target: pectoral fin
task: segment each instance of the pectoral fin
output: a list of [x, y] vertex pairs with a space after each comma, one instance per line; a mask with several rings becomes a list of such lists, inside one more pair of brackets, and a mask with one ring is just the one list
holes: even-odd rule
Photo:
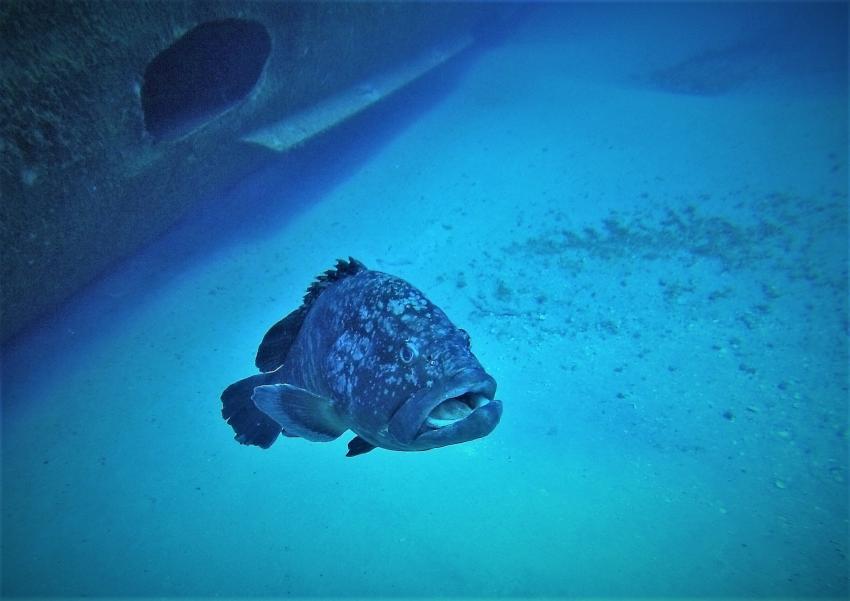
[[317, 443], [336, 439], [348, 428], [337, 413], [333, 400], [289, 384], [260, 385], [254, 389], [252, 399], [259, 410], [279, 424], [286, 434], [298, 436]]

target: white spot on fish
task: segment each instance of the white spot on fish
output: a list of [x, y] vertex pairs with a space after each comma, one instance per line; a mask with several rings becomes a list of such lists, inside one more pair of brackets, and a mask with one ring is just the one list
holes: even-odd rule
[[388, 308], [393, 315], [399, 316], [404, 314], [405, 308], [405, 304], [404, 300], [399, 299], [395, 299], [389, 302]]

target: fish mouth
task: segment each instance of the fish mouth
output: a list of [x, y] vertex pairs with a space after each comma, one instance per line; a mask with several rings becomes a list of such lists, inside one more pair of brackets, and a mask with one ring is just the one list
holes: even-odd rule
[[388, 424], [388, 433], [393, 441], [393, 447], [402, 450], [425, 450], [460, 443], [485, 436], [491, 432], [498, 423], [502, 412], [502, 403], [495, 399], [496, 381], [482, 369], [473, 367], [461, 370], [430, 387], [420, 391], [405, 402], [395, 413]]
[[455, 388], [440, 395], [435, 399], [436, 402], [426, 415], [419, 432], [420, 435], [431, 430], [437, 430], [449, 427], [467, 418], [477, 409], [493, 401], [495, 394], [495, 381], [491, 378], [472, 386]]
[[[420, 449], [434, 448], [464, 442], [485, 436], [491, 432], [499, 422], [502, 411], [502, 403], [495, 399], [496, 381], [484, 372], [473, 373], [465, 372], [457, 378], [463, 383], [447, 387], [441, 393], [431, 396], [422, 406], [418, 430], [411, 444]], [[477, 377], [473, 381], [468, 378], [473, 375]]]

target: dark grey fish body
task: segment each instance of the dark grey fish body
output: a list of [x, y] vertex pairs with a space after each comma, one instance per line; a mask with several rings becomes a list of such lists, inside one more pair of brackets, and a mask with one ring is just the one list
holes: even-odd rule
[[351, 456], [379, 447], [397, 450], [425, 450], [486, 436], [499, 422], [502, 406], [494, 397], [496, 384], [470, 351], [469, 337], [418, 290], [400, 278], [368, 269], [353, 259], [324, 274], [308, 292], [304, 305], [275, 325], [264, 338], [257, 355], [257, 366], [267, 372], [238, 382], [225, 390], [223, 415], [233, 427], [240, 442], [268, 447], [280, 433], [319, 441], [335, 439], [347, 429], [358, 434], [348, 447]]

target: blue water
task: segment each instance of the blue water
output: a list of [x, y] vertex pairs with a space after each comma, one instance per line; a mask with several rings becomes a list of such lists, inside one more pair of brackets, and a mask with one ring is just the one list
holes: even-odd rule
[[[602, 5], [540, 5], [513, 31], [216, 197], [200, 200], [198, 211], [3, 351], [2, 593], [6, 596], [609, 596], [848, 596], [848, 118], [846, 5]], [[269, 325], [297, 306], [309, 282], [339, 257], [350, 256], [411, 281], [471, 335], [474, 352], [496, 379], [505, 408], [501, 424], [485, 439], [423, 453], [375, 452], [345, 459], [347, 435], [330, 444], [285, 438], [266, 451], [237, 445], [219, 413], [222, 388], [252, 372], [256, 346]]]

